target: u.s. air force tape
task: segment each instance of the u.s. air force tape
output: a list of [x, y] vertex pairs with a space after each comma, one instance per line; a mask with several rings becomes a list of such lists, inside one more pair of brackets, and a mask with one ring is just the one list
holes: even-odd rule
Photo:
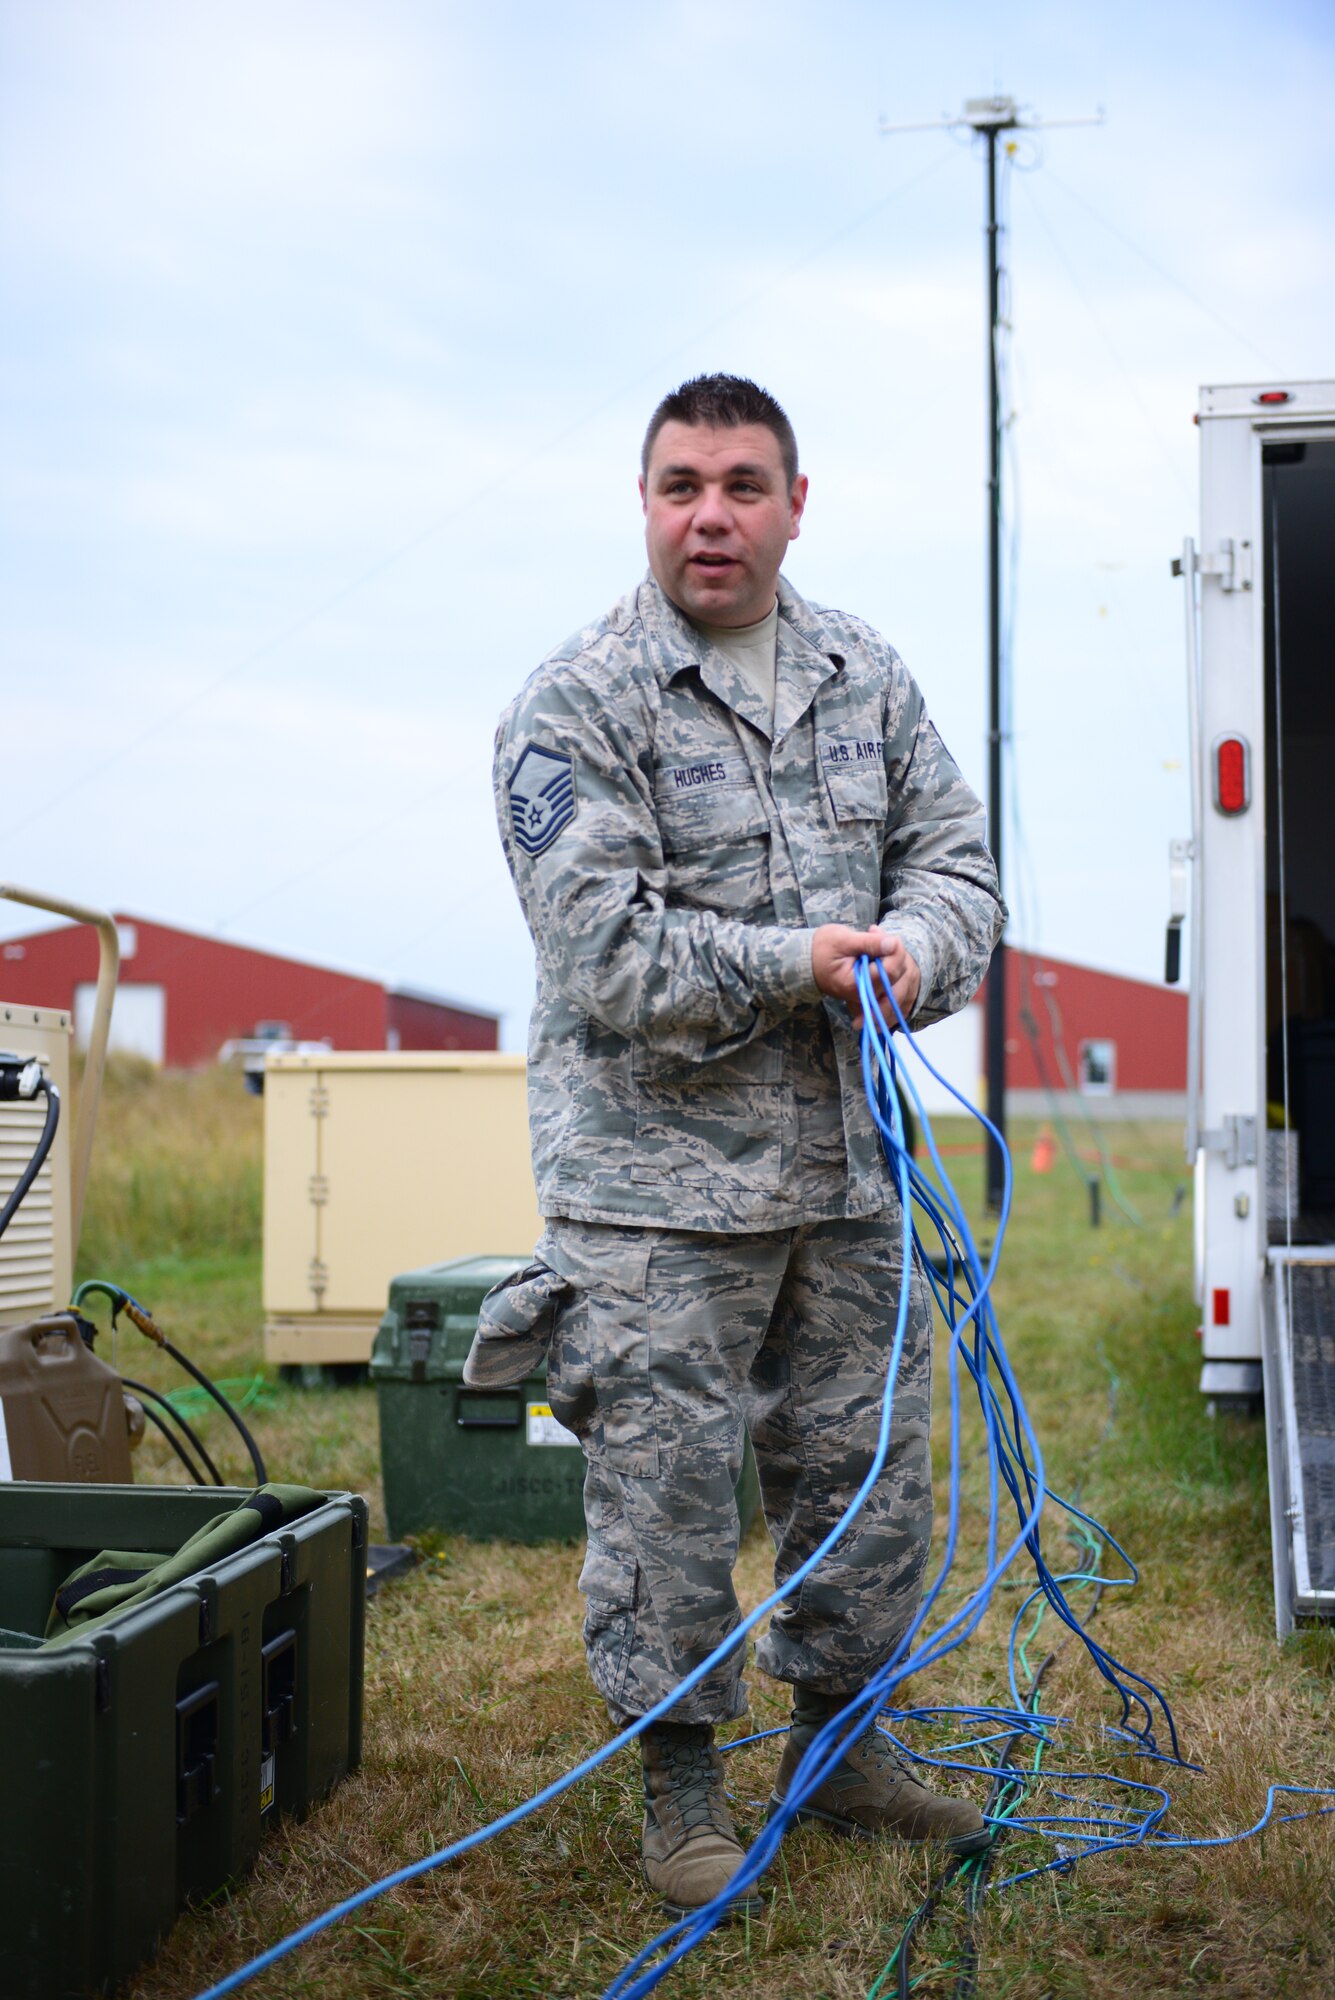
[[507, 785], [515, 843], [530, 857], [542, 854], [576, 815], [576, 798], [572, 756], [530, 744], [524, 750]]

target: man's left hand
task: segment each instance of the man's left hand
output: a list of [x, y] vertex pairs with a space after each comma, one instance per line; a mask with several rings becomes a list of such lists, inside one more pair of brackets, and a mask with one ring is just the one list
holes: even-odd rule
[[[921, 974], [917, 962], [897, 935], [879, 930], [880, 950], [879, 963], [906, 1021], [910, 1019], [917, 1004], [921, 986]], [[863, 1014], [859, 999], [855, 999], [848, 1004], [853, 1028], [861, 1030]], [[878, 980], [873, 973], [873, 987], [881, 1000], [884, 1013], [891, 1017], [893, 1011], [886, 1002]], [[892, 1028], [897, 1025], [892, 1017], [888, 1023]]]

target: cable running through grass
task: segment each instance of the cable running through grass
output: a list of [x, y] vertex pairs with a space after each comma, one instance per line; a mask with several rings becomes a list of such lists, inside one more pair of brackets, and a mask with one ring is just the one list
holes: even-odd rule
[[[1049, 1779], [1123, 1787], [1154, 1799], [1138, 1816], [1095, 1801], [1095, 1813], [1022, 1816], [1016, 1811], [1063, 1722], [1036, 1710], [1037, 1685], [1020, 1697], [1016, 1661], [1020, 1625], [1031, 1604], [1055, 1615], [1081, 1643], [1119, 1701], [1118, 1720], [1105, 1726], [1114, 1741], [1137, 1756], [1183, 1765], [1169, 1703], [1153, 1683], [1120, 1663], [1091, 1636], [1066, 1597], [1066, 1586], [1130, 1586], [1139, 1572], [1113, 1538], [1076, 1505], [1048, 1492], [1040, 1448], [1001, 1339], [990, 1297], [1014, 1192], [1010, 1157], [991, 1124], [951, 1086], [919, 1048], [878, 968], [862, 959], [858, 969], [864, 1085], [899, 1193], [903, 1227], [898, 1294], [877, 1446], [869, 1471], [845, 1515], [816, 1550], [660, 1703], [536, 1795], [462, 1838], [346, 1898], [204, 1991], [197, 2000], [220, 2000], [310, 1940], [377, 1898], [471, 1852], [554, 1801], [634, 1741], [739, 1646], [833, 1549], [865, 1503], [886, 1461], [916, 1253], [949, 1328], [950, 1476], [948, 1519], [941, 1567], [895, 1652], [860, 1695], [816, 1734], [788, 1790], [734, 1876], [728, 1893], [661, 1931], [611, 1982], [602, 2000], [640, 2000], [724, 1918], [731, 1899], [763, 1876], [801, 1805], [828, 1777], [869, 1718], [887, 1712], [900, 1723], [956, 1714], [982, 1730], [954, 1748], [959, 1752], [1007, 1737], [1007, 1754], [997, 1767], [919, 1753], [893, 1735], [890, 1739], [911, 1761], [988, 1776], [999, 1801], [989, 1813], [994, 1824], [1043, 1834], [1059, 1843], [1056, 1858], [1007, 1878], [998, 1888], [1071, 1867], [1085, 1855], [1133, 1846], [1211, 1846], [1249, 1837], [1271, 1823], [1278, 1792], [1335, 1797], [1314, 1788], [1271, 1786], [1263, 1818], [1244, 1833], [1200, 1842], [1162, 1832], [1170, 1798], [1162, 1788], [1091, 1772], [1048, 1772]], [[1015, 1614], [1008, 1651], [1013, 1707], [890, 1710], [891, 1697], [904, 1681], [964, 1642], [976, 1628], [1004, 1577], [1023, 1552], [1032, 1560], [1038, 1581]], [[891, 1039], [896, 1031], [926, 1069], [1001, 1145], [1006, 1172], [996, 1243], [984, 1263], [945, 1167], [917, 1090]], [[984, 1572], [955, 1610], [928, 1629], [953, 1567], [959, 1542], [963, 1459], [961, 1370], [976, 1390], [987, 1446], [988, 1521]], [[1126, 1565], [1127, 1575], [1105, 1579], [1092, 1561], [1073, 1573], [1054, 1573], [1043, 1555], [1040, 1521], [1049, 1499], [1091, 1538], [1100, 1535]], [[939, 1184], [930, 1184], [907, 1152], [897, 1086], [903, 1078]], [[942, 1258], [940, 1270], [925, 1254], [912, 1216], [915, 1204], [931, 1226]], [[1020, 1769], [1008, 1761], [1016, 1739], [1036, 1742], [1035, 1769]], [[1015, 1510], [1015, 1525], [1003, 1544], [1002, 1489]]]

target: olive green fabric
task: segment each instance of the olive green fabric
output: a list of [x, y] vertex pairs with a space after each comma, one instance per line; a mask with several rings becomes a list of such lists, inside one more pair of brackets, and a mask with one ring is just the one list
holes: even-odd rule
[[70, 1638], [83, 1635], [107, 1618], [146, 1600], [319, 1506], [327, 1496], [305, 1486], [271, 1483], [256, 1489], [241, 1505], [215, 1515], [175, 1552], [103, 1550], [73, 1571], [57, 1591], [46, 1629], [46, 1645], [57, 1645]]

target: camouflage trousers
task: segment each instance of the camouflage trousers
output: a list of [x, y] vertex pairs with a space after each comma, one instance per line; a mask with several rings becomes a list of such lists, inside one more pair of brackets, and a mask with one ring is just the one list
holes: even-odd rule
[[[740, 1531], [734, 1490], [742, 1462], [744, 1425], [751, 1435], [780, 1584], [819, 1546], [851, 1502], [873, 1459], [899, 1294], [902, 1224], [896, 1211], [872, 1219], [828, 1221], [763, 1234], [716, 1234], [550, 1220], [538, 1253], [568, 1283], [550, 1347], [548, 1382], [552, 1412], [580, 1438], [588, 1461], [584, 1500], [589, 1546], [579, 1586], [588, 1600], [584, 1634], [591, 1675], [616, 1724], [646, 1712], [736, 1628], [740, 1615], [732, 1578]], [[850, 1530], [774, 1615], [757, 1649], [757, 1664], [771, 1676], [831, 1693], [857, 1692], [892, 1652], [919, 1604], [930, 1533], [931, 1299], [917, 1264], [911, 1272], [909, 1317], [886, 1466]], [[671, 1711], [674, 1720], [716, 1722], [746, 1712], [741, 1645]]]

